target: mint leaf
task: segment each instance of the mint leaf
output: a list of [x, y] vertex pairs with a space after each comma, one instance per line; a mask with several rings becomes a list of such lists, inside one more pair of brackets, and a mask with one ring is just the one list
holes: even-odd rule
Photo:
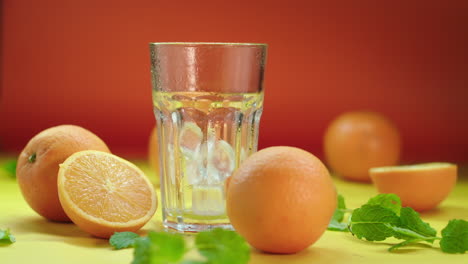
[[381, 241], [385, 239], [394, 235], [392, 228], [388, 225], [399, 225], [400, 220], [396, 213], [392, 209], [385, 208], [379, 205], [371, 205], [365, 204], [361, 208], [355, 209], [351, 217], [349, 226], [351, 233], [361, 239], [364, 238], [369, 241]]
[[250, 248], [242, 237], [235, 232], [218, 228], [208, 231], [198, 233], [195, 239], [195, 245], [199, 252], [206, 260], [181, 260], [187, 251], [184, 238], [181, 234], [174, 234], [163, 232], [150, 232], [147, 237], [139, 237], [135, 233], [129, 232], [116, 233], [111, 238], [110, 242], [114, 247], [119, 248], [127, 247], [133, 245], [135, 249], [133, 254], [134, 258], [132, 264], [169, 264], [173, 263], [192, 264], [213, 264], [217, 263], [236, 264], [243, 264], [247, 263], [250, 257]]
[[152, 256], [150, 248], [151, 248], [151, 243], [148, 237], [143, 237], [136, 239], [134, 242], [134, 253], [133, 251], [134, 258], [132, 262], [132, 264], [148, 264], [152, 263], [151, 258]]
[[386, 224], [388, 228], [392, 229], [394, 231], [394, 235], [393, 235], [395, 238], [408, 240], [417, 238], [422, 240], [429, 241], [432, 243], [435, 238], [436, 237], [427, 237], [420, 234], [410, 229], [406, 228], [404, 228], [389, 224]]
[[388, 251], [392, 251], [409, 244], [420, 242], [425, 242], [432, 243], [436, 238], [436, 230], [432, 228], [429, 224], [423, 221], [420, 217], [418, 213], [409, 207], [405, 207], [400, 209], [400, 223], [396, 226], [387, 224], [387, 226], [393, 230], [395, 238], [407, 240], [403, 242], [393, 246]]
[[340, 231], [347, 232], [348, 230], [348, 225], [347, 223], [339, 222], [335, 219], [332, 219], [329, 224], [327, 229], [331, 231]]
[[340, 194], [338, 194], [337, 197], [337, 208], [342, 209], [346, 209], [345, 201], [344, 196], [343, 196]]
[[195, 240], [195, 244], [200, 254], [206, 258], [208, 263], [241, 264], [247, 263], [250, 257], [250, 248], [242, 237], [233, 231], [217, 228], [212, 230], [198, 233]]
[[449, 221], [448, 225], [442, 230], [441, 235], [442, 233], [442, 238], [440, 242], [440, 246], [442, 251], [448, 253], [465, 253], [468, 249], [468, 222], [464, 220], [456, 219]]
[[135, 239], [139, 238], [139, 235], [135, 233], [131, 232], [117, 232], [113, 234], [109, 240], [110, 245], [111, 245], [116, 249], [121, 249], [125, 248], [132, 247], [135, 242]]
[[346, 207], [345, 203], [344, 198], [343, 196], [339, 194], [337, 197], [337, 209], [336, 209], [332, 218], [333, 219], [338, 220], [336, 221], [340, 222], [343, 220], [345, 212]]
[[399, 197], [397, 195], [393, 194], [380, 194], [370, 199], [367, 203], [367, 205], [379, 205], [385, 208], [392, 210], [395, 214], [399, 215], [400, 214], [401, 206], [401, 201]]
[[16, 238], [12, 235], [9, 229], [3, 230], [0, 229], [0, 244], [11, 244], [15, 242], [16, 242]]
[[[425, 237], [434, 238], [438, 232], [428, 224], [421, 219], [419, 214], [416, 211], [409, 207], [405, 207], [400, 209], [400, 227], [406, 228], [413, 231], [421, 236]], [[433, 239], [426, 240], [431, 243], [435, 240]]]
[[394, 245], [387, 250], [390, 252], [391, 252], [404, 246], [408, 246], [407, 245], [416, 243], [421, 241], [423, 240], [415, 238], [413, 239], [407, 240], [400, 243]]
[[141, 238], [137, 238], [134, 243], [135, 250], [134, 251], [134, 255], [133, 264], [162, 264], [179, 263], [183, 256], [186, 250], [183, 236], [164, 232], [156, 232], [150, 231], [147, 237]]
[[343, 223], [345, 213], [349, 210], [346, 209], [345, 201], [343, 196], [339, 194], [337, 197], [337, 206], [330, 222], [327, 229], [333, 231], [348, 231], [347, 224], [348, 223]]
[[8, 160], [1, 165], [1, 169], [2, 169], [9, 175], [14, 178], [16, 177], [16, 172], [17, 160]]

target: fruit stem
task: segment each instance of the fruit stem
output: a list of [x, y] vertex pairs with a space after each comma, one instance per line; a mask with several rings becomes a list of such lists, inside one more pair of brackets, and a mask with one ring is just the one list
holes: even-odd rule
[[30, 163], [34, 163], [36, 159], [36, 153], [34, 153], [30, 156], [29, 156], [28, 160]]

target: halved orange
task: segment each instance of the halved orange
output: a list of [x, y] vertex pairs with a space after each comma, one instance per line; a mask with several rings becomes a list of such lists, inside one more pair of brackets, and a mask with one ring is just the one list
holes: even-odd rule
[[457, 165], [449, 163], [426, 163], [424, 164], [395, 166], [372, 168], [369, 171], [371, 179], [380, 193], [394, 193], [400, 197], [403, 206], [408, 206], [418, 211], [426, 211], [435, 207], [445, 199], [451, 191], [456, 183], [457, 179]]
[[60, 202], [64, 210], [71, 220], [83, 230], [97, 237], [108, 238], [115, 232], [130, 231], [134, 232], [138, 230], [148, 222], [154, 214], [157, 207], [157, 198], [153, 186], [143, 172], [133, 164], [121, 158], [106, 152], [88, 150], [77, 152], [61, 163], [58, 175], [58, 190]]

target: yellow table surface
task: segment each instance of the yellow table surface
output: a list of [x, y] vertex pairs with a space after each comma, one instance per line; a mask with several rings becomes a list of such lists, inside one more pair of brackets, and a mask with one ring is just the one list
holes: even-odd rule
[[[95, 263], [131, 264], [133, 249], [112, 250], [107, 240], [94, 238], [82, 231], [73, 224], [56, 223], [48, 221], [38, 215], [27, 205], [22, 196], [15, 179], [0, 172], [0, 229], [10, 228], [18, 242], [7, 246], [0, 246], [0, 263]], [[359, 240], [347, 233], [326, 231], [320, 239], [312, 246], [298, 254], [288, 255], [274, 255], [252, 250], [250, 263], [369, 263], [445, 263], [449, 264], [461, 263], [468, 264], [468, 253], [455, 255], [443, 253], [439, 250], [437, 242], [434, 248], [422, 246], [411, 246], [393, 253], [388, 253], [389, 242], [373, 243]], [[447, 224], [448, 220], [456, 218], [468, 220], [468, 172], [460, 172], [458, 182], [454, 190], [444, 202], [435, 210], [422, 214], [422, 218], [439, 231]], [[334, 180], [339, 193], [345, 196], [348, 208], [355, 208], [366, 202], [369, 198], [377, 193], [373, 185], [348, 182], [335, 177]], [[140, 232], [144, 233], [150, 230], [161, 230], [161, 208], [159, 207], [155, 216]], [[146, 164], [136, 162], [142, 169], [147, 171]], [[188, 256], [197, 257], [196, 252], [191, 252]], [[186, 239], [191, 240], [192, 236]]]

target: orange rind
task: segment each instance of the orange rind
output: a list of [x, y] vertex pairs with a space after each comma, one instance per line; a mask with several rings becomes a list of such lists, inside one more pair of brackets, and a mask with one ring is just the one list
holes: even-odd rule
[[449, 163], [426, 163], [424, 164], [410, 165], [383, 167], [373, 168], [369, 170], [370, 176], [374, 184], [380, 193], [394, 193], [400, 197], [403, 206], [408, 206], [418, 211], [426, 211], [434, 208], [442, 202], [449, 194], [455, 185], [457, 180], [457, 165]]
[[80, 151], [70, 156], [60, 167], [58, 178], [58, 188], [60, 201], [66, 213], [75, 224], [83, 230], [97, 237], [108, 238], [115, 232], [129, 231], [134, 232], [138, 230], [148, 222], [154, 214], [157, 207], [157, 198], [153, 186], [142, 171], [133, 164], [112, 154], [98, 151]]

